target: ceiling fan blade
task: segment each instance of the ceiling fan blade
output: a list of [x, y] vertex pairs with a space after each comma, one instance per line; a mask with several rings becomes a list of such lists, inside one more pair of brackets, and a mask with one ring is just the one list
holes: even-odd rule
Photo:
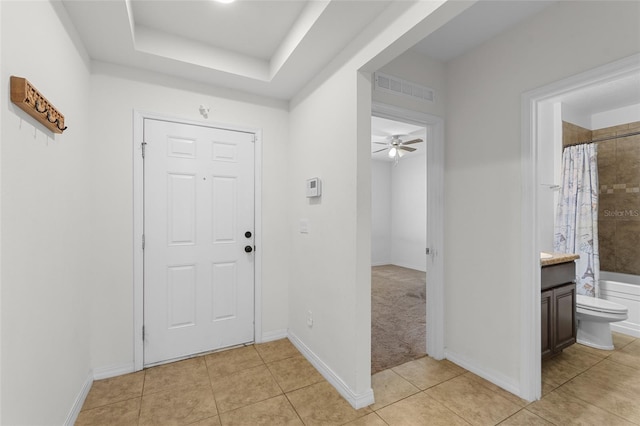
[[410, 141], [404, 142], [402, 142], [402, 145], [405, 145], [419, 143], [423, 142], [423, 140], [421, 139], [415, 139]]
[[411, 152], [416, 151], [416, 148], [402, 146], [398, 146], [399, 151], [400, 150], [403, 150]]
[[388, 143], [386, 142], [376, 142], [374, 141], [371, 143], [378, 144], [388, 145]]
[[387, 150], [387, 148], [384, 148], [382, 149], [371, 152], [373, 153], [371, 154], [381, 152]]

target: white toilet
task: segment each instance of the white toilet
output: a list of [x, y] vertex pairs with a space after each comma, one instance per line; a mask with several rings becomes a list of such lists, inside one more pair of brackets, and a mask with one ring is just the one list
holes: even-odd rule
[[581, 344], [599, 349], [608, 350], [614, 350], [610, 325], [611, 322], [623, 321], [627, 319], [628, 310], [626, 306], [609, 301], [592, 297], [581, 295], [577, 295], [576, 302], [576, 317], [578, 322], [577, 337], [577, 342]]

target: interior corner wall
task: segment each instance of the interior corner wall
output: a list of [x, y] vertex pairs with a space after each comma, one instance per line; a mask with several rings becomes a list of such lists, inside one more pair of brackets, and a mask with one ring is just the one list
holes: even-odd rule
[[372, 266], [391, 264], [426, 272], [426, 258], [424, 251], [427, 243], [426, 228], [427, 221], [426, 214], [426, 158], [423, 154], [416, 156], [405, 156], [395, 167], [392, 162], [382, 161], [372, 161], [372, 228], [371, 232], [372, 248]]
[[[92, 306], [93, 324], [92, 361], [94, 367], [132, 368], [133, 364], [133, 214], [133, 139], [132, 134], [134, 109], [175, 118], [258, 129], [262, 131], [262, 274], [261, 278], [262, 292], [262, 327], [263, 334], [281, 334], [287, 329], [288, 313], [288, 293], [289, 225], [287, 184], [288, 167], [286, 154], [289, 148], [287, 103], [280, 101], [270, 100], [148, 72], [94, 62], [91, 80], [91, 123], [95, 162], [93, 169], [96, 234], [96, 271]], [[199, 113], [201, 103], [211, 108], [207, 121]]]
[[427, 207], [426, 203], [427, 187], [426, 155], [411, 156], [407, 155], [400, 160], [397, 166], [392, 168], [391, 201], [391, 248], [392, 264], [412, 269], [426, 272], [427, 264], [427, 258], [425, 251], [427, 244]]
[[[96, 274], [90, 269], [93, 247], [91, 189], [91, 141], [89, 129], [89, 70], [85, 54], [76, 49], [51, 2], [1, 1], [0, 37], [2, 96], [0, 113], [2, 124], [0, 136], [1, 162], [1, 279], [2, 393], [0, 423], [10, 425], [63, 424], [67, 421], [81, 392], [90, 382], [90, 298], [92, 282]], [[64, 114], [68, 129], [62, 134], [53, 134], [8, 100], [10, 75], [25, 77]]]
[[[290, 110], [290, 128], [291, 146], [289, 151], [290, 175], [290, 199], [292, 243], [290, 270], [290, 310], [289, 331], [300, 340], [341, 379], [355, 390], [356, 385], [355, 361], [357, 330], [355, 322], [356, 290], [356, 229], [357, 225], [356, 192], [357, 185], [356, 156], [357, 125], [356, 110], [356, 71], [340, 70], [303, 99], [293, 103]], [[322, 196], [317, 199], [305, 198], [305, 180], [315, 175], [322, 180]], [[300, 220], [308, 221], [308, 233], [299, 232], [298, 225]], [[313, 327], [306, 326], [309, 311], [313, 317]], [[340, 102], [336, 102], [335, 93], [340, 93]]]
[[445, 264], [446, 294], [445, 341], [447, 356], [509, 390], [517, 393], [520, 387], [520, 325], [521, 223], [521, 95], [525, 92], [630, 55], [640, 51], [639, 2], [557, 2], [533, 17], [447, 64], [447, 116], [445, 154]]
[[392, 243], [391, 238], [391, 207], [392, 203], [391, 196], [391, 173], [392, 163], [384, 161], [371, 161], [372, 173], [372, 228], [371, 232], [372, 246], [372, 251], [371, 260], [372, 266], [386, 265], [392, 263], [391, 250]]
[[579, 110], [579, 109], [565, 103], [562, 103], [561, 108], [561, 117], [562, 121], [565, 121], [581, 127], [587, 129], [591, 129], [591, 116]]
[[[553, 252], [554, 242], [554, 231], [555, 207], [558, 191], [554, 189], [553, 185], [560, 184], [560, 178], [555, 176], [556, 166], [556, 161], [546, 161], [539, 164], [538, 168], [539, 180], [542, 184], [538, 189], [538, 203], [537, 207], [539, 224], [538, 229], [538, 237], [541, 251], [548, 252]], [[545, 158], [556, 159], [557, 151], [561, 151], [562, 143], [561, 139], [562, 127], [562, 121], [560, 116], [561, 104], [557, 102], [544, 102], [539, 105], [537, 113], [538, 119], [538, 127], [537, 131], [540, 139], [555, 141], [555, 134], [560, 132], [560, 140], [558, 144], [554, 143], [538, 144], [538, 158]]]

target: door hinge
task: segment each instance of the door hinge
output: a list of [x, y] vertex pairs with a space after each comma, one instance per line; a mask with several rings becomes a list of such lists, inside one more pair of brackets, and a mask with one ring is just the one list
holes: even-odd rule
[[146, 148], [147, 143], [145, 142], [143, 142], [141, 143], [142, 157], [145, 158]]
[[145, 247], [145, 234], [143, 234], [142, 237], [142, 248], [144, 251]]
[[425, 249], [426, 255], [430, 255], [431, 253], [431, 249], [429, 248], [427, 248]]
[[145, 327], [143, 324], [142, 329], [142, 339], [144, 342], [145, 338]]

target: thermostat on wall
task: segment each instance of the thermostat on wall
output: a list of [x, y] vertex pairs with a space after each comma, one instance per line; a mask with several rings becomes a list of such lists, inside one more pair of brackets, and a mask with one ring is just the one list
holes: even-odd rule
[[307, 180], [306, 183], [306, 196], [309, 198], [317, 197], [321, 196], [321, 181], [320, 179], [316, 177], [317, 178], [312, 178]]

